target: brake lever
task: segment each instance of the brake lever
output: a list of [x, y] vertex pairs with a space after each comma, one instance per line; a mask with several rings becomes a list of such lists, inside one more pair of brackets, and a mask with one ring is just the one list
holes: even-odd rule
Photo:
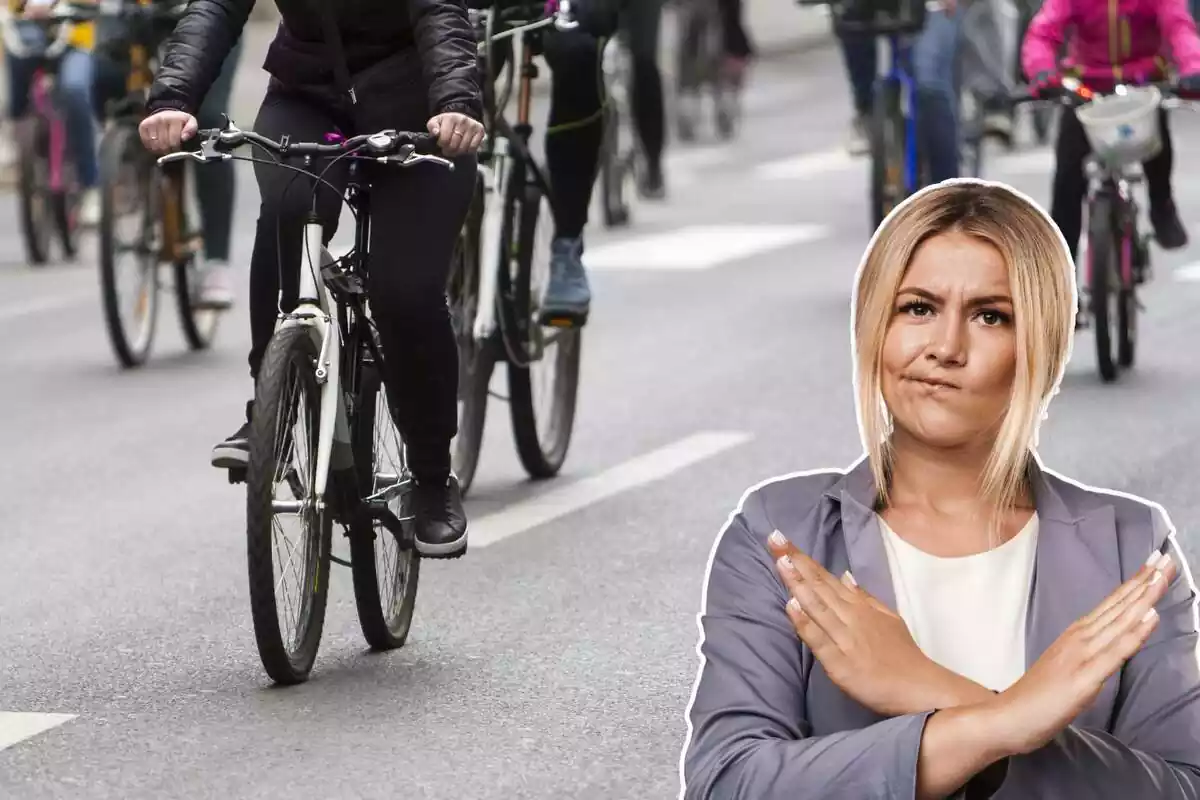
[[444, 158], [437, 156], [422, 154], [411, 153], [406, 156], [390, 156], [378, 157], [376, 160], [380, 163], [390, 163], [397, 164], [402, 167], [407, 167], [426, 162], [436, 164], [444, 167], [453, 172], [455, 168], [454, 163]]

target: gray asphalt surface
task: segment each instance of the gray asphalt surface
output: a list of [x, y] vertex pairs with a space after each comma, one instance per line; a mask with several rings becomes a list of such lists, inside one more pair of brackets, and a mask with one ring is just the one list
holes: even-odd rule
[[[0, 366], [4, 379], [0, 547], [0, 711], [76, 714], [59, 727], [0, 751], [0, 798], [137, 798], [667, 798], [676, 796], [685, 709], [696, 667], [696, 623], [704, 567], [715, 535], [747, 486], [790, 470], [846, 465], [860, 454], [852, 402], [848, 330], [851, 281], [867, 239], [866, 163], [840, 155], [850, 107], [835, 51], [821, 51], [764, 65], [754, 76], [744, 137], [735, 144], [678, 148], [670, 159], [670, 203], [638, 208], [635, 228], [592, 235], [588, 256], [610, 268], [593, 270], [594, 313], [587, 335], [578, 419], [570, 459], [558, 480], [528, 483], [515, 456], [505, 407], [494, 401], [470, 513], [510, 515], [528, 498], [605, 473], [639, 456], [705, 432], [744, 432], [745, 442], [448, 563], [425, 563], [410, 644], [386, 656], [367, 655], [357, 626], [348, 575], [337, 569], [318, 667], [308, 685], [271, 689], [258, 663], [247, 606], [243, 494], [207, 465], [211, 445], [237, 425], [249, 390], [245, 302], [228, 318], [215, 350], [187, 354], [169, 306], [163, 309], [155, 357], [142, 371], [120, 372], [105, 338], [92, 259], [33, 271], [24, 265], [11, 195], [0, 196]], [[1196, 248], [1156, 256], [1156, 280], [1146, 290], [1139, 366], [1114, 386], [1099, 383], [1091, 334], [1083, 332], [1041, 438], [1047, 464], [1082, 481], [1150, 496], [1166, 506], [1181, 533], [1200, 525], [1195, 469], [1200, 285]], [[711, 269], [618, 269], [612, 245], [690, 228], [685, 262], [718, 261]], [[1027, 149], [997, 161], [989, 173], [1047, 201], [1051, 162], [1045, 151]], [[1194, 235], [1200, 234], [1200, 159], [1181, 146], [1176, 168], [1177, 198]], [[236, 256], [249, 256], [256, 200], [249, 168], [241, 176]], [[1175, 142], [1200, 141], [1200, 120], [1178, 114]], [[754, 252], [738, 241], [778, 238], [786, 243]], [[643, 264], [655, 256], [643, 243], [629, 259]]]

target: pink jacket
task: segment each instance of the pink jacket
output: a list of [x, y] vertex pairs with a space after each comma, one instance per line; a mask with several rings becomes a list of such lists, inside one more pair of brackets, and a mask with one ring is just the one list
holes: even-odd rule
[[1066, 66], [1079, 68], [1083, 82], [1100, 88], [1115, 81], [1138, 81], [1161, 79], [1168, 53], [1164, 52], [1164, 43], [1170, 47], [1169, 55], [1182, 75], [1200, 74], [1200, 37], [1185, 0], [1046, 0], [1030, 24], [1022, 48], [1022, 67], [1030, 80], [1040, 72], [1059, 70], [1058, 57], [1068, 28], [1074, 27]]

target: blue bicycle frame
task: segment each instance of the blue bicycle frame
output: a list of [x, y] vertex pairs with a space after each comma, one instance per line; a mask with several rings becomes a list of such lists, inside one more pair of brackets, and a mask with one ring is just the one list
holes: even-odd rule
[[919, 157], [916, 82], [911, 69], [913, 47], [913, 36], [891, 34], [886, 36], [889, 47], [890, 57], [887, 73], [877, 80], [877, 85], [892, 82], [900, 83], [901, 107], [904, 113], [905, 131], [905, 158], [904, 183], [906, 194], [911, 195], [919, 189]]

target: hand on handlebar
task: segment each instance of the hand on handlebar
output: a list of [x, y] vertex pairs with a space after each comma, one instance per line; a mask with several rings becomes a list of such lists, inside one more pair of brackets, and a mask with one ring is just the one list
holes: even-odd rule
[[427, 129], [431, 135], [436, 137], [439, 148], [448, 159], [462, 155], [476, 152], [482, 146], [485, 136], [485, 131], [482, 124], [461, 113], [447, 112], [436, 116], [429, 120]]
[[145, 147], [152, 152], [162, 154], [178, 150], [183, 142], [190, 140], [197, 133], [198, 125], [196, 118], [186, 112], [170, 109], [164, 109], [148, 116], [139, 124], [139, 135]]

